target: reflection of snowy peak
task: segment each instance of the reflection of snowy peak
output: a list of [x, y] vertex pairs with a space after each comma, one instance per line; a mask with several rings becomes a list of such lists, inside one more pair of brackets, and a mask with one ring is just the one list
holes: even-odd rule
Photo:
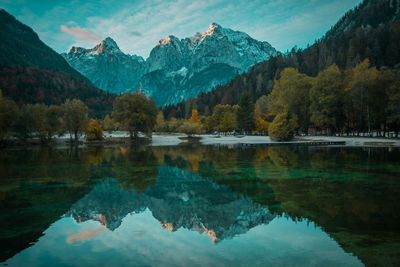
[[180, 39], [174, 36], [170, 35], [157, 42], [146, 61], [139, 57], [126, 55], [120, 51], [116, 43], [110, 38], [105, 39], [102, 43], [91, 49], [73, 47], [69, 53], [63, 55], [71, 65], [85, 75], [96, 85], [105, 90], [115, 92], [123, 92], [127, 90], [133, 90], [141, 87], [146, 94], [154, 97], [159, 105], [172, 104], [188, 98], [194, 97], [201, 93], [212, 90], [215, 86], [224, 84], [233, 78], [238, 73], [249, 70], [253, 65], [269, 58], [278, 52], [268, 43], [255, 40], [245, 33], [222, 27], [213, 22], [205, 33], [197, 33], [191, 38]]
[[112, 231], [119, 227], [124, 217], [131, 212], [138, 213], [144, 211], [146, 208], [147, 200], [141, 195], [136, 193], [134, 190], [128, 191], [119, 186], [113, 178], [101, 184], [97, 184], [90, 193], [74, 204], [67, 215], [74, 217], [77, 222], [86, 221], [92, 219], [100, 222]]
[[139, 194], [134, 191], [127, 191], [121, 187], [112, 179], [102, 184], [97, 185], [89, 194], [73, 205], [69, 214], [79, 221], [85, 221], [91, 219], [99, 221], [112, 230], [116, 229], [121, 223], [123, 218], [128, 214], [141, 212], [148, 208], [163, 227], [171, 231], [175, 231], [181, 227], [209, 235], [214, 242], [241, 234], [258, 225], [269, 223], [274, 217], [267, 208], [253, 202], [249, 199], [232, 191], [226, 187], [218, 185], [210, 181], [203, 179], [197, 175], [186, 172], [177, 168], [160, 166], [158, 179], [156, 185]]

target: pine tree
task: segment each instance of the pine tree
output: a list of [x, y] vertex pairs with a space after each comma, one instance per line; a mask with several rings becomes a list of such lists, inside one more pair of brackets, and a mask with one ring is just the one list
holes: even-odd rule
[[239, 104], [239, 108], [237, 114], [237, 122], [239, 129], [247, 133], [254, 129], [254, 105], [250, 96], [248, 93], [244, 93], [241, 98]]

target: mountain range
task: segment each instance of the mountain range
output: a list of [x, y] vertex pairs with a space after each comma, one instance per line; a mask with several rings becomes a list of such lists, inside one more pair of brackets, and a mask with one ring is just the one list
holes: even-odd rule
[[135, 55], [131, 56], [122, 52], [114, 40], [108, 37], [92, 49], [87, 49], [79, 47], [72, 47], [69, 52], [62, 55], [72, 66], [91, 80], [96, 86], [109, 92], [118, 93], [140, 89], [147, 95], [153, 97], [158, 105], [175, 104], [180, 101], [196, 96], [202, 92], [209, 92], [218, 85], [223, 85], [238, 74], [248, 70], [255, 64], [277, 55], [277, 51], [267, 42], [261, 42], [251, 38], [248, 34], [222, 27], [216, 23], [212, 23], [206, 32], [196, 34], [189, 38], [180, 39], [174, 36], [170, 35], [159, 41], [151, 51], [147, 60]]

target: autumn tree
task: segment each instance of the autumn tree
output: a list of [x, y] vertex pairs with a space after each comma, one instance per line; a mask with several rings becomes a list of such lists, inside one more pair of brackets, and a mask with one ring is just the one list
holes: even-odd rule
[[157, 111], [154, 100], [148, 98], [141, 92], [138, 91], [132, 94], [130, 93], [126, 93], [121, 96], [116, 98], [114, 102], [114, 110], [112, 114], [113, 119], [121, 125], [121, 127], [129, 132], [131, 139], [139, 137], [137, 133], [142, 132], [150, 136], [154, 127], [156, 123]]
[[297, 122], [297, 116], [286, 111], [283, 112], [278, 114], [270, 125], [269, 128], [269, 135], [271, 139], [271, 140], [280, 141], [285, 141], [290, 140], [293, 138], [294, 134], [294, 130], [298, 127]]
[[103, 139], [103, 129], [102, 125], [100, 121], [95, 119], [92, 119], [89, 124], [88, 128], [86, 132], [86, 140], [90, 141], [101, 140]]
[[373, 90], [378, 88], [374, 88], [378, 73], [377, 69], [374, 67], [370, 67], [370, 63], [368, 59], [367, 59], [352, 69], [352, 70], [348, 87], [349, 92], [354, 111], [356, 113], [357, 119], [356, 126], [359, 130], [363, 131], [367, 130], [369, 133], [371, 130], [371, 121], [373, 111], [371, 110], [372, 102], [376, 100], [372, 98], [372, 94]]
[[166, 125], [163, 112], [162, 111], [158, 111], [160, 112], [157, 115], [156, 120], [156, 124], [155, 128], [156, 132], [162, 132], [166, 130]]
[[179, 120], [175, 118], [172, 118], [166, 122], [166, 127], [167, 131], [171, 132], [175, 132], [179, 130], [180, 126], [183, 124], [183, 120]]
[[264, 120], [266, 120], [268, 115], [268, 98], [266, 95], [262, 95], [256, 102], [255, 107], [255, 116], [256, 118], [260, 118]]
[[269, 122], [264, 120], [260, 117], [257, 117], [255, 123], [255, 128], [259, 133], [266, 134], [268, 131], [270, 123]]
[[312, 78], [311, 78], [304, 74], [299, 73], [299, 71], [293, 68], [285, 68], [280, 75], [280, 79], [275, 80], [273, 90], [268, 97], [268, 111], [275, 116], [286, 111], [297, 116], [298, 118], [298, 126], [302, 132], [307, 132], [309, 125], [309, 106], [310, 102], [309, 97], [309, 92], [312, 85]]
[[230, 106], [232, 105], [217, 105], [214, 109], [212, 115], [205, 118], [203, 127], [207, 132], [211, 132], [216, 130], [222, 132], [232, 131], [238, 128], [237, 125], [237, 114], [239, 107], [238, 105]]
[[200, 120], [198, 116], [198, 112], [197, 109], [193, 109], [192, 112], [192, 114], [189, 120], [189, 124], [190, 123], [194, 124], [193, 123], [201, 124]]
[[114, 124], [110, 116], [107, 114], [104, 119], [103, 122], [103, 129], [107, 131], [110, 135], [114, 129]]
[[226, 111], [228, 112], [224, 112], [217, 127], [218, 131], [223, 132], [228, 132], [237, 129], [236, 118], [236, 114], [233, 112]]
[[327, 69], [319, 73], [319, 74], [314, 80], [313, 85], [310, 90], [310, 120], [316, 127], [324, 129], [330, 129], [333, 134], [335, 130], [343, 127], [345, 117], [343, 108], [344, 102], [344, 88], [343, 75], [335, 63]]
[[65, 129], [69, 132], [71, 141], [72, 141], [72, 136], [74, 136], [75, 143], [81, 134], [86, 131], [89, 122], [88, 115], [88, 109], [86, 105], [81, 101], [77, 99], [68, 100], [62, 105], [62, 109], [64, 114], [63, 120]]

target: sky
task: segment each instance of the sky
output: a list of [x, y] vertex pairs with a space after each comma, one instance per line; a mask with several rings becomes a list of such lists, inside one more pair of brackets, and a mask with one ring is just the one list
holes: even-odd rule
[[168, 35], [173, 35], [179, 38], [191, 37], [197, 32], [203, 32], [207, 30], [209, 25], [214, 22], [224, 27], [245, 32], [255, 39], [268, 42], [279, 51], [284, 52], [295, 46], [303, 48], [320, 38], [349, 10], [359, 4], [362, 0], [256, 0], [252, 1], [224, 0], [201, 0], [195, 1], [173, 0], [142, 0], [120, 1], [104, 0], [89, 1], [73, 0], [0, 0], [0, 7], [13, 15], [22, 22], [33, 28], [38, 34], [40, 39], [59, 53], [66, 52], [73, 46], [91, 48], [107, 37], [113, 38], [123, 52], [142, 56], [146, 59], [157, 42]]

